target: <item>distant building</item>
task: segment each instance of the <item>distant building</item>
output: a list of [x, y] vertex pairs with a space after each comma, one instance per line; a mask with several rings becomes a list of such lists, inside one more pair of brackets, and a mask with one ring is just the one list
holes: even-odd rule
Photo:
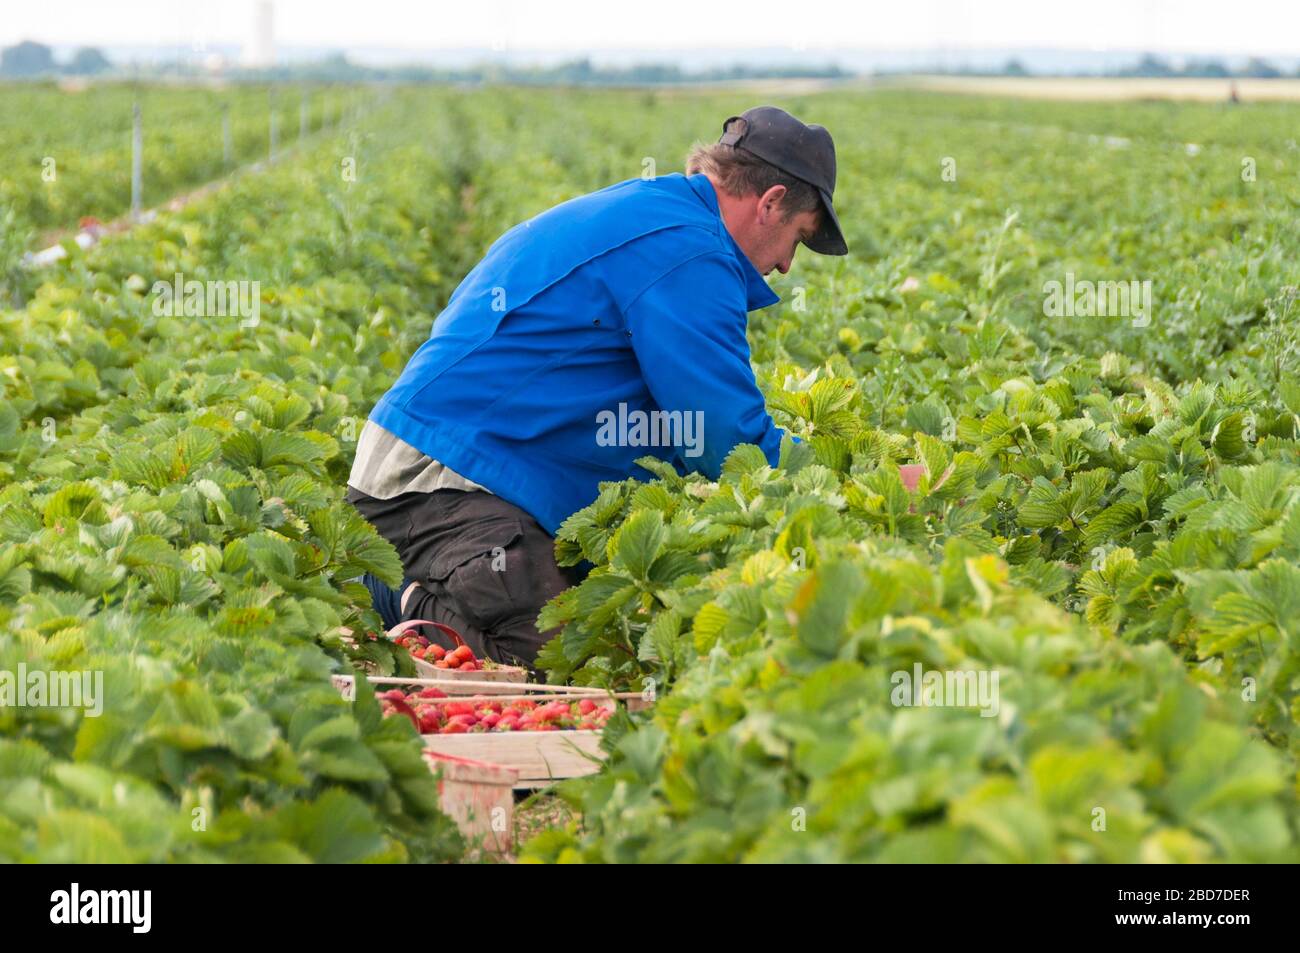
[[253, 69], [263, 69], [272, 67], [275, 62], [275, 52], [273, 34], [273, 5], [271, 0], [259, 0], [255, 5], [253, 30], [250, 44], [245, 48], [244, 65]]

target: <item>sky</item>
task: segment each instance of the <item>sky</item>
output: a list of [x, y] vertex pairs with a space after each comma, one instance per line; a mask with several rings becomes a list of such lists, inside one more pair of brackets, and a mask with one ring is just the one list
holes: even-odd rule
[[[600, 51], [605, 50], [784, 47], [799, 50], [861, 49], [866, 50], [999, 49], [1149, 50], [1173, 53], [1300, 55], [1300, 4], [1290, 0], [924, 0], [751, 0], [742, 4], [687, 0], [470, 0], [275, 0], [273, 18], [276, 46], [424, 50], [455, 49]], [[0, 0], [0, 45], [31, 38], [51, 45], [153, 46], [244, 44], [252, 34], [254, 0]]]

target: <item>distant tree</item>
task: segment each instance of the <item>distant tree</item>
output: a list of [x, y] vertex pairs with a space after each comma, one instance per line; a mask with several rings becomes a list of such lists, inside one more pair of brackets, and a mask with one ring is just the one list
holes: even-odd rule
[[1014, 58], [1007, 61], [1004, 65], [1001, 71], [1003, 75], [1012, 76], [1027, 76], [1028, 72], [1022, 63], [1017, 59]]
[[96, 75], [107, 71], [111, 69], [112, 64], [99, 49], [91, 47], [84, 47], [77, 50], [64, 70], [68, 73], [75, 75]]
[[1225, 78], [1231, 75], [1231, 71], [1221, 62], [1216, 60], [1192, 60], [1182, 70], [1184, 76], [1210, 78]]
[[1149, 53], [1143, 56], [1132, 70], [1128, 71], [1130, 75], [1145, 77], [1160, 77], [1174, 75], [1174, 71], [1167, 62]]
[[56, 67], [50, 47], [31, 41], [24, 41], [0, 51], [0, 75], [19, 77], [34, 76], [54, 72]]
[[1277, 78], [1282, 76], [1282, 72], [1267, 61], [1261, 58], [1251, 58], [1242, 70], [1239, 75], [1258, 78]]

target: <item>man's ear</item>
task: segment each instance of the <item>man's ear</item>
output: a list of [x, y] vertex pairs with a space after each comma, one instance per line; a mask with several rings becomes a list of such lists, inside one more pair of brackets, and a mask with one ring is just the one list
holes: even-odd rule
[[760, 224], [767, 225], [779, 220], [782, 210], [782, 204], [788, 190], [784, 185], [777, 184], [771, 187], [759, 197], [757, 205], [758, 220]]

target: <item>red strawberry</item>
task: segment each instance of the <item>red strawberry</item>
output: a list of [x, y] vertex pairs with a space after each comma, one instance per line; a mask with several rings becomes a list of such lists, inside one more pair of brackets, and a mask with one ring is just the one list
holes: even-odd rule
[[444, 658], [447, 653], [446, 649], [440, 645], [433, 643], [427, 648], [426, 657], [431, 656], [436, 660], [440, 660]]
[[480, 718], [480, 723], [490, 729], [498, 724], [501, 719], [500, 715], [493, 713], [488, 713]]
[[427, 686], [418, 692], [419, 697], [426, 698], [447, 698], [446, 693], [436, 686]]
[[444, 707], [446, 712], [449, 717], [459, 715], [474, 715], [474, 706], [472, 702], [462, 701], [448, 702]]
[[434, 667], [438, 669], [447, 669], [451, 667], [448, 662], [444, 660], [440, 660], [433, 663]]
[[462, 661], [475, 661], [475, 656], [471, 648], [467, 645], [462, 645], [457, 647], [454, 651], [450, 653], [451, 656]]
[[458, 714], [449, 717], [447, 720], [447, 725], [458, 724], [462, 724], [468, 729], [479, 723], [477, 717], [471, 714]]
[[590, 699], [585, 698], [578, 701], [578, 709], [581, 714], [586, 715], [591, 713], [598, 707], [595, 702]]
[[396, 711], [409, 717], [416, 730], [420, 731], [420, 723], [419, 718], [415, 712], [411, 707], [404, 699], [400, 700], [393, 699], [392, 703]]
[[449, 723], [440, 728], [439, 733], [444, 733], [448, 734], [455, 733], [466, 733], [469, 729], [462, 723]]
[[477, 665], [474, 661], [463, 661], [459, 667], [459, 671], [478, 671], [479, 669]]

